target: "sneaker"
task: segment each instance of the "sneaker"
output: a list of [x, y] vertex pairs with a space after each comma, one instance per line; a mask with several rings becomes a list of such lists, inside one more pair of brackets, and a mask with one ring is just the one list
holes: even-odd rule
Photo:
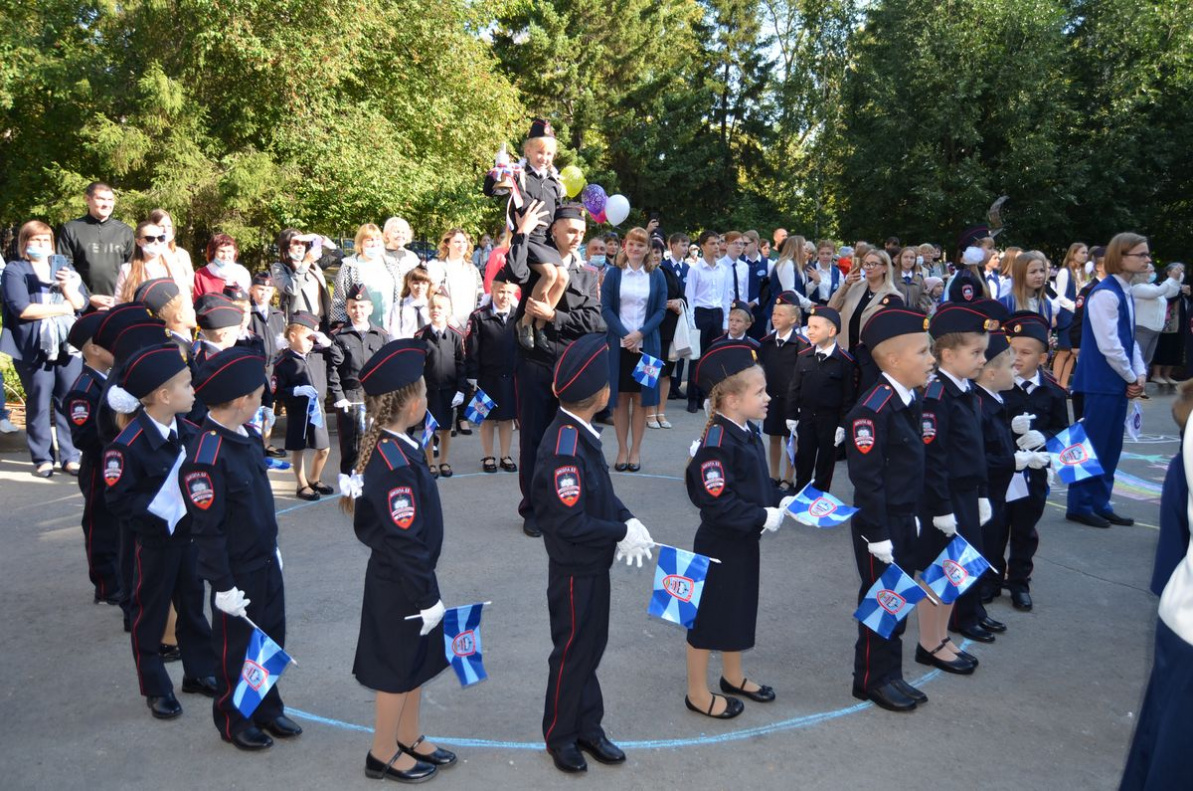
[[0, 433], [6, 434], [17, 433], [19, 430], [7, 417], [0, 419]]

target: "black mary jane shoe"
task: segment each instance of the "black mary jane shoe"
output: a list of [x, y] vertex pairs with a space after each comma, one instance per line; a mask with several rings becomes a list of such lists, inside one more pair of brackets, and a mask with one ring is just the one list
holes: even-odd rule
[[610, 765], [624, 763], [626, 759], [625, 753], [604, 735], [594, 741], [581, 738], [577, 740], [577, 746], [581, 751], [586, 752], [600, 763]]
[[451, 466], [448, 464], [439, 464], [439, 475], [444, 478], [448, 478], [452, 477], [454, 473]]
[[948, 641], [943, 641], [933, 651], [925, 650], [922, 645], [917, 644], [915, 655], [915, 661], [920, 664], [936, 667], [944, 672], [961, 675], [971, 675], [975, 669], [975, 665], [959, 656], [952, 660], [943, 659], [936, 655], [945, 646]]
[[308, 486], [297, 489], [296, 493], [296, 497], [303, 500], [313, 502], [321, 499], [321, 495], [311, 486]]
[[189, 677], [184, 675], [182, 682], [181, 688], [184, 693], [191, 694], [201, 694], [211, 698], [215, 698], [218, 690], [216, 680], [214, 676], [199, 677]]
[[371, 751], [367, 753], [365, 769], [365, 776], [371, 779], [388, 779], [406, 783], [419, 783], [430, 779], [437, 774], [438, 768], [432, 764], [417, 760], [414, 766], [407, 770], [400, 770], [393, 768], [393, 764], [404, 753], [400, 748], [388, 762], [383, 762], [372, 756]]
[[501, 458], [500, 463], [501, 469], [507, 472], [518, 472], [518, 465], [513, 461], [512, 457], [506, 456]]
[[872, 702], [877, 706], [886, 710], [896, 712], [909, 712], [915, 710], [917, 704], [915, 700], [903, 692], [891, 681], [886, 684], [869, 690], [862, 690], [855, 687], [852, 693], [854, 697], [860, 700]]
[[398, 747], [404, 752], [419, 761], [431, 764], [440, 768], [447, 768], [457, 763], [457, 756], [453, 752], [437, 748], [430, 754], [417, 753], [417, 747], [425, 741], [425, 736], [420, 736], [413, 744], [408, 747], [398, 742]]
[[928, 702], [928, 696], [920, 690], [901, 678], [893, 680], [891, 683], [896, 689], [914, 701], [918, 705]]
[[963, 650], [958, 646], [949, 637], [945, 637], [945, 641], [951, 644], [954, 652], [961, 658], [971, 662], [976, 668], [980, 663], [977, 657]]
[[152, 716], [157, 719], [173, 719], [178, 717], [182, 714], [183, 710], [175, 695], [171, 692], [163, 696], [150, 696], [146, 697], [146, 703], [151, 712]]
[[466, 420], [458, 420], [456, 426], [456, 432], [460, 435], [467, 436], [471, 436], [473, 432], [469, 424]]
[[757, 702], [765, 703], [774, 701], [776, 696], [774, 691], [771, 687], [764, 685], [759, 685], [759, 689], [755, 691], [751, 691], [744, 689], [745, 680], [743, 677], [743, 687], [736, 687], [728, 682], [724, 677], [720, 677], [720, 687], [724, 693], [736, 695], [741, 695]]
[[641, 463], [627, 463], [627, 468], [626, 468], [628, 472], [639, 472], [641, 469]]
[[614, 470], [618, 472], [625, 472], [629, 467], [628, 463], [624, 462], [617, 462], [614, 466]]
[[274, 720], [265, 723], [260, 726], [263, 730], [267, 731], [275, 737], [284, 739], [295, 738], [303, 733], [303, 729], [286, 715], [282, 714], [277, 716]]
[[310, 488], [321, 495], [328, 496], [335, 493], [335, 489], [329, 485], [325, 484], [319, 481], [310, 484]]
[[260, 751], [272, 747], [273, 740], [254, 725], [252, 725], [229, 738], [223, 737], [225, 741], [231, 743], [240, 750], [249, 751]]
[[569, 744], [554, 748], [548, 747], [547, 750], [556, 768], [565, 773], [574, 774], [587, 771], [587, 763], [576, 744]]
[[482, 470], [486, 473], [495, 473], [498, 471], [498, 467], [496, 458], [491, 456], [482, 457]]
[[723, 696], [713, 694], [711, 703], [707, 710], [702, 710], [693, 705], [689, 698], [685, 694], [685, 705], [691, 711], [707, 717], [719, 719], [731, 719], [741, 714], [744, 709], [744, 705], [739, 699], [732, 697], [725, 697], [727, 704], [726, 709], [720, 714], [713, 714], [712, 711], [715, 706], [716, 699]]

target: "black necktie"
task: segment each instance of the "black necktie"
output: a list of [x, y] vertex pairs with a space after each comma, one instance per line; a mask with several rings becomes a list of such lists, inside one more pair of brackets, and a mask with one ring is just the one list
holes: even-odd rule
[[776, 343], [777, 348], [782, 348], [783, 344], [784, 346], [784, 341], [782, 340], [777, 340]]
[[740, 300], [740, 293], [738, 273], [736, 261], [732, 264], [734, 281], [734, 300]]
[[416, 318], [416, 322], [419, 327], [425, 326], [425, 319], [424, 319], [421, 306], [415, 306]]
[[178, 441], [178, 437], [177, 433], [174, 429], [170, 429], [167, 441], [171, 446], [176, 446]]
[[817, 351], [816, 356], [818, 363], [823, 363], [827, 356], [825, 353]]

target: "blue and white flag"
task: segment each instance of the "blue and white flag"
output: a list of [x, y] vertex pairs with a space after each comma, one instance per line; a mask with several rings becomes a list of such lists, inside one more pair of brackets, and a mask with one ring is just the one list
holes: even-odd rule
[[922, 574], [923, 580], [936, 594], [943, 604], [951, 604], [977, 581], [990, 565], [959, 533], [954, 538]]
[[438, 429], [439, 425], [430, 411], [426, 411], [424, 429], [421, 436], [420, 443], [421, 447], [426, 448], [433, 438], [435, 433]]
[[248, 720], [292, 660], [288, 654], [261, 630], [254, 628], [248, 645], [239, 683], [236, 687], [233, 696], [233, 702], [238, 711]]
[[496, 407], [496, 403], [482, 390], [478, 388], [476, 394], [466, 407], [465, 417], [472, 423], [478, 425], [486, 418], [492, 409]]
[[656, 386], [664, 363], [659, 359], [647, 354], [643, 353], [640, 360], [636, 366], [632, 373], [632, 377], [645, 388], [651, 389]]
[[321, 405], [318, 398], [308, 398], [307, 418], [309, 425], [315, 428], [320, 428], [324, 426], [324, 417], [322, 412]]
[[788, 460], [793, 470], [795, 466], [796, 451], [797, 449], [796, 436], [794, 431], [788, 437], [785, 443], [785, 449]]
[[443, 618], [445, 654], [447, 660], [456, 672], [462, 686], [467, 687], [484, 680], [488, 677], [483, 665], [481, 631], [480, 626], [483, 604], [478, 603], [447, 609]]
[[648, 610], [649, 614], [678, 624], [688, 629], [693, 626], [699, 607], [710, 561], [708, 557], [671, 546], [659, 545], [658, 550], [658, 560], [655, 573], [654, 588]]
[[859, 509], [845, 504], [830, 494], [819, 490], [808, 484], [795, 496], [795, 500], [788, 506], [788, 512], [798, 521], [804, 524], [820, 528], [829, 528], [838, 526], [852, 517]]
[[1046, 448], [1052, 457], [1052, 465], [1063, 482], [1067, 484], [1103, 475], [1104, 471], [1098, 459], [1095, 451], [1082, 426], [1079, 421], [1047, 441]]
[[1143, 420], [1142, 409], [1139, 400], [1131, 399], [1125, 422], [1125, 427], [1127, 434], [1133, 442], [1137, 442], [1140, 440]]
[[891, 564], [884, 573], [869, 590], [855, 612], [854, 617], [883, 638], [889, 638], [896, 627], [927, 595], [921, 587], [896, 564]]

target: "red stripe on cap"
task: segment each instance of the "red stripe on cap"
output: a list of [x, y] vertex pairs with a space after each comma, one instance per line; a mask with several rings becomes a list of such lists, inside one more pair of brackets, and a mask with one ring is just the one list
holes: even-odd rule
[[265, 358], [259, 355], [246, 355], [244, 356], [239, 356], [221, 366], [204, 379], [204, 380], [199, 386], [194, 389], [196, 393], [203, 389], [205, 386], [227, 368], [238, 363], [247, 361], [258, 360], [264, 364]]
[[[572, 384], [603, 351], [607, 351], [607, 344], [598, 348], [589, 359], [584, 362], [574, 376], [567, 382], [561, 386], [554, 386], [553, 389], [557, 398], [561, 391], [565, 390]], [[560, 368], [562, 364], [568, 350], [566, 350], [560, 359]]]
[[745, 349], [753, 351], [753, 347], [747, 344], [737, 343], [720, 345], [702, 356], [695, 370], [694, 375], [698, 380], [701, 366], [714, 355], [719, 352], [737, 349]]
[[[160, 348], [149, 351], [143, 354], [125, 370], [121, 380], [122, 384], [127, 383], [136, 367], [143, 361], [154, 355], [162, 353], [171, 353], [179, 357], [180, 362], [182, 362], [181, 354], [175, 345], [170, 348]], [[182, 366], [185, 367], [185, 361]]]
[[388, 355], [376, 364], [370, 371], [359, 378], [362, 383], [368, 379], [371, 375], [379, 369], [392, 358], [399, 354], [409, 352], [421, 352], [425, 354], [424, 350], [413, 347], [406, 347], [401, 349], [396, 350]]

